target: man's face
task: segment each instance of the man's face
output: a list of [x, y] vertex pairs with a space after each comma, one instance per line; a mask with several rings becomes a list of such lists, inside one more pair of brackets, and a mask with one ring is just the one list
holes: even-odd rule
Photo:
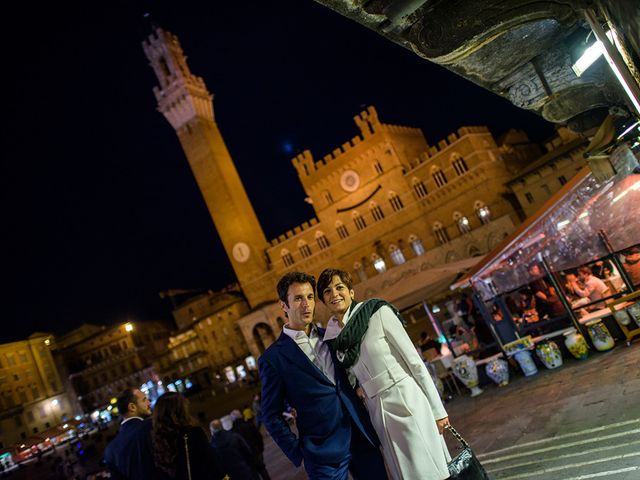
[[343, 282], [338, 275], [334, 275], [331, 282], [321, 293], [324, 302], [333, 314], [344, 315], [354, 299], [354, 290], [347, 287]]
[[[129, 405], [129, 410], [132, 415], [146, 417], [151, 415], [150, 401], [142, 391], [137, 389], [134, 391], [135, 401]], [[136, 411], [132, 411], [132, 405], [135, 410]]]
[[541, 273], [540, 269], [538, 265], [534, 265], [530, 267], [529, 271], [530, 275], [536, 277], [541, 275]]
[[589, 273], [583, 272], [578, 272], [578, 278], [583, 282], [587, 280], [588, 280], [589, 276], [590, 276]]
[[288, 327], [295, 330], [304, 330], [312, 323], [315, 307], [315, 294], [312, 286], [308, 283], [294, 283], [288, 287], [287, 298], [287, 302], [280, 302], [281, 307], [288, 317]]

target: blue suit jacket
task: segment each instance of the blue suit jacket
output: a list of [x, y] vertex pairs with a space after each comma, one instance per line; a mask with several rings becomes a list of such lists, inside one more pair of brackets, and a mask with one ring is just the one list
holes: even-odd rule
[[105, 450], [104, 459], [114, 478], [142, 480], [155, 478], [155, 468], [151, 438], [151, 432], [152, 424], [151, 419], [141, 420], [135, 418], [124, 423], [116, 436], [108, 445]]
[[[351, 438], [351, 420], [361, 431], [366, 439], [374, 446], [379, 446], [379, 441], [364, 407], [350, 385], [344, 369], [339, 366], [334, 352], [331, 353], [335, 369], [335, 385], [313, 364], [293, 340], [284, 333], [259, 357], [259, 364], [262, 387], [262, 411], [263, 421], [271, 436], [291, 461], [298, 467], [304, 458], [305, 463], [325, 464], [340, 463], [349, 453]], [[285, 408], [285, 401], [297, 411], [296, 423], [300, 438], [295, 437], [282, 415]], [[320, 336], [325, 333], [320, 329]]]

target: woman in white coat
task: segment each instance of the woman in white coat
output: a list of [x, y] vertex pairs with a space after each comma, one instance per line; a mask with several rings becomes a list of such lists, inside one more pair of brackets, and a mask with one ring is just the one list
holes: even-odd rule
[[318, 279], [318, 292], [321, 299], [333, 314], [328, 324], [324, 339], [330, 342], [337, 352], [338, 359], [358, 380], [370, 417], [382, 444], [384, 458], [393, 480], [443, 480], [449, 477], [447, 462], [451, 459], [441, 433], [448, 423], [448, 417], [431, 377], [405, 330], [398, 312], [395, 308], [383, 300], [373, 299], [358, 303], [354, 299], [351, 276], [346, 272], [334, 269], [325, 269]]

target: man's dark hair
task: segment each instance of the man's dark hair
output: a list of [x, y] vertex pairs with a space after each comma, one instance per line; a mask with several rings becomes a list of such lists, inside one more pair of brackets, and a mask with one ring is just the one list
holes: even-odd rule
[[316, 281], [315, 277], [303, 272], [289, 272], [282, 277], [278, 282], [277, 287], [278, 298], [288, 306], [288, 290], [291, 285], [295, 283], [301, 283], [299, 284], [309, 283], [315, 294], [316, 285]]
[[592, 270], [590, 267], [586, 266], [581, 266], [583, 267], [578, 268], [578, 272], [584, 275], [590, 275], [592, 274]]
[[318, 292], [320, 299], [324, 303], [323, 295], [323, 291], [330, 285], [334, 276], [338, 276], [342, 282], [350, 291], [353, 287], [353, 281], [351, 275], [347, 272], [342, 270], [329, 268], [324, 270], [323, 270], [318, 279]]
[[117, 396], [117, 407], [119, 411], [120, 415], [124, 416], [128, 414], [128, 407], [130, 403], [136, 403], [136, 399], [135, 392], [138, 389], [135, 387], [128, 387]]

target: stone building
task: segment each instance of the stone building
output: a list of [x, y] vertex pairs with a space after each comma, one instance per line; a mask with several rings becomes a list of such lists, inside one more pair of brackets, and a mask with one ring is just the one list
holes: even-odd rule
[[73, 408], [51, 352], [55, 347], [55, 338], [49, 333], [34, 333], [28, 339], [0, 345], [0, 448], [6, 447], [16, 442], [25, 440], [32, 436], [55, 426], [65, 419], [79, 413]]
[[[522, 208], [507, 183], [541, 151], [522, 132], [512, 131], [497, 141], [486, 126], [464, 126], [431, 146], [420, 129], [384, 123], [373, 105], [354, 117], [357, 134], [318, 160], [308, 150], [291, 160], [316, 216], [269, 241], [265, 237], [216, 123], [211, 96], [202, 78], [191, 74], [177, 37], [158, 28], [142, 45], [158, 80], [159, 86], [154, 88], [159, 110], [167, 119], [176, 132], [251, 310], [236, 321], [253, 356], [258, 356], [277, 336], [284, 320], [276, 299], [275, 286], [279, 277], [287, 271], [300, 270], [316, 275], [329, 265], [351, 271], [358, 284], [356, 290], [361, 296], [378, 295], [405, 308], [413, 308], [432, 293], [442, 265], [448, 265], [447, 276], [452, 280], [511, 232], [520, 221]], [[318, 312], [319, 320], [325, 313], [320, 305]]]
[[169, 336], [169, 328], [161, 322], [131, 322], [109, 327], [100, 326], [98, 330], [92, 328], [80, 327], [91, 333], [87, 337], [79, 336], [75, 330], [65, 335], [79, 340], [67, 346], [62, 352], [69, 373], [69, 377], [79, 401], [85, 411], [90, 411], [109, 405], [111, 399], [129, 385], [154, 389], [158, 380], [152, 366], [152, 360], [164, 350]]
[[547, 152], [523, 168], [512, 178], [507, 182], [507, 186], [512, 190], [523, 210], [525, 218], [531, 216], [544, 205], [546, 201], [587, 164], [583, 154], [588, 144], [586, 139], [573, 133], [565, 128], [559, 128], [556, 134], [544, 144]]
[[165, 385], [179, 381], [184, 384], [187, 380], [201, 387], [212, 385], [217, 376], [231, 380], [245, 375], [245, 365], [250, 368], [256, 363], [251, 359], [246, 360], [250, 354], [247, 344], [237, 323], [250, 309], [242, 293], [237, 290], [230, 289], [220, 292], [209, 292], [190, 299], [174, 309], [173, 315], [179, 330], [170, 336], [166, 350], [154, 362], [155, 369]]

